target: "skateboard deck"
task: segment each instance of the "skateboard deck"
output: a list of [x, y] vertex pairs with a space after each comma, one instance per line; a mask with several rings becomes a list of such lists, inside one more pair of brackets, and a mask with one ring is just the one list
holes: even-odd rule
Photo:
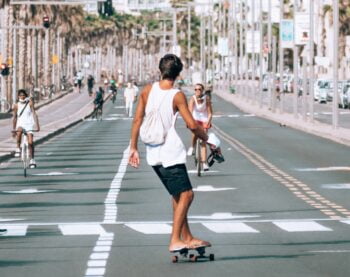
[[177, 263], [179, 261], [179, 257], [184, 257], [182, 258], [187, 259], [192, 262], [196, 262], [200, 260], [206, 260], [213, 261], [215, 258], [214, 254], [205, 255], [206, 249], [207, 247], [211, 247], [209, 246], [199, 246], [201, 247], [193, 248], [185, 248], [175, 251], [171, 252], [173, 253], [177, 253], [180, 255], [173, 255], [172, 257], [172, 261], [173, 263]]

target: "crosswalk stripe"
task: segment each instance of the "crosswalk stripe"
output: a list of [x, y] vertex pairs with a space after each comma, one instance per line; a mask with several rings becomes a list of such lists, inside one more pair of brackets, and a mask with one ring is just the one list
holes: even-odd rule
[[203, 223], [202, 225], [204, 226], [210, 230], [216, 233], [259, 233], [259, 231], [251, 227], [244, 223]]
[[166, 224], [159, 223], [145, 224], [141, 224], [135, 223], [137, 224], [124, 224], [128, 227], [136, 231], [146, 234], [170, 234], [172, 230], [172, 228], [170, 225]]
[[284, 230], [288, 232], [302, 232], [321, 231], [332, 231], [332, 229], [326, 227], [316, 222], [312, 221], [297, 221], [293, 222], [274, 222], [272, 223], [281, 229]]
[[0, 237], [15, 236], [26, 236], [28, 227], [28, 225], [5, 225], [1, 224], [1, 229], [5, 229], [8, 230]]
[[105, 234], [106, 232], [102, 226], [98, 224], [87, 224], [83, 225], [77, 224], [63, 224], [59, 225], [59, 227], [63, 235], [98, 235]]

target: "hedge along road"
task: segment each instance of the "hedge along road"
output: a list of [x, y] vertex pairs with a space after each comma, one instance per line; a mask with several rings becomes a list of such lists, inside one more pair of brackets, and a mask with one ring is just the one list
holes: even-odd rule
[[[242, 113], [233, 106], [217, 98], [212, 99], [215, 113], [213, 130], [220, 135], [226, 162], [220, 165], [216, 164], [203, 177], [196, 177], [192, 160], [188, 159], [188, 167], [196, 194], [189, 218], [194, 234], [212, 242], [213, 246], [208, 252], [215, 253], [215, 261], [211, 262], [171, 264], [171, 255], [167, 250], [172, 217], [170, 198], [150, 167], [146, 165], [144, 147], [140, 144], [142, 163], [140, 168], [136, 170], [126, 166], [131, 120], [125, 117], [120, 95], [115, 105], [108, 102], [105, 106], [103, 122], [85, 121], [37, 148], [38, 169], [30, 171], [31, 176], [25, 180], [22, 176], [21, 165], [15, 158], [1, 168], [0, 187], [0, 225], [8, 228], [8, 234], [1, 236], [0, 267], [1, 276], [97, 276], [177, 276], [181, 274], [192, 276], [324, 276], [344, 276], [344, 272], [348, 272], [350, 229], [348, 194], [349, 148], [320, 138], [297, 131]], [[188, 147], [190, 134], [180, 118], [178, 125], [179, 132]]]

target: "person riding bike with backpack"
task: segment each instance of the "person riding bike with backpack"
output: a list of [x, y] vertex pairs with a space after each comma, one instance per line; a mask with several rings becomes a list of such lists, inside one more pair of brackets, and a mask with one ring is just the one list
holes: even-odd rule
[[28, 137], [29, 155], [30, 160], [29, 165], [30, 168], [36, 168], [36, 163], [34, 159], [34, 145], [33, 134], [35, 124], [36, 126], [36, 131], [40, 131], [40, 127], [38, 117], [35, 110], [34, 103], [32, 99], [28, 97], [27, 91], [21, 88], [18, 92], [18, 102], [14, 105], [13, 112], [13, 131], [12, 131], [14, 138], [17, 133], [17, 148], [15, 152], [15, 157], [19, 157], [21, 152], [21, 143], [22, 135], [23, 131], [26, 131]]
[[100, 110], [102, 115], [104, 100], [104, 93], [105, 93], [102, 87], [99, 87], [98, 91], [96, 91], [95, 97], [93, 102], [94, 104], [94, 113], [96, 116], [97, 111]]

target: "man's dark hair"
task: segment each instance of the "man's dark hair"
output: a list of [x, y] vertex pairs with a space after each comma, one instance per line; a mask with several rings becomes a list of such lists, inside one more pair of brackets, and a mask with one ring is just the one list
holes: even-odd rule
[[18, 95], [23, 94], [25, 94], [26, 97], [28, 97], [28, 94], [26, 90], [24, 89], [19, 89], [18, 91]]
[[183, 66], [182, 62], [181, 62], [180, 58], [173, 54], [167, 54], [163, 57], [162, 57], [159, 63], [159, 69], [161, 73], [162, 79], [164, 79], [175, 80], [178, 76], [182, 70]]

